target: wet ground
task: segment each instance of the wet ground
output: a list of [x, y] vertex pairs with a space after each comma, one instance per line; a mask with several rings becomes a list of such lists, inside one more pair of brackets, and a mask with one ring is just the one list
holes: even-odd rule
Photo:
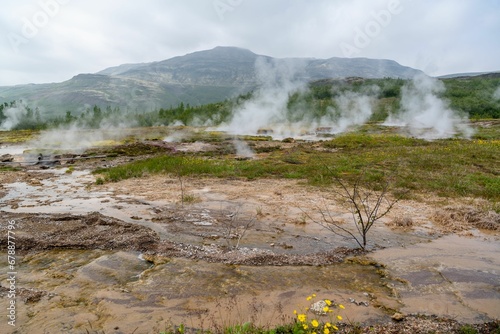
[[[374, 323], [389, 321], [393, 312], [426, 314], [450, 317], [465, 322], [485, 322], [500, 318], [500, 244], [498, 231], [481, 231], [472, 227], [453, 233], [436, 225], [432, 218], [437, 208], [432, 204], [404, 200], [370, 232], [370, 254], [360, 254], [351, 240], [341, 239], [310, 220], [318, 217], [318, 207], [327, 207], [336, 219], [349, 221], [350, 216], [345, 209], [336, 205], [328, 193], [288, 180], [231, 180], [186, 178], [182, 190], [177, 178], [153, 176], [97, 186], [90, 169], [111, 163], [99, 158], [79, 161], [72, 170], [63, 165], [44, 169], [32, 166], [0, 174], [1, 227], [4, 231], [9, 221], [16, 221], [18, 289], [17, 333], [37, 333], [41, 327], [50, 332], [84, 333], [99, 329], [107, 333], [141, 333], [158, 332], [181, 322], [191, 327], [206, 328], [216, 325], [252, 321], [265, 325], [290, 321], [294, 310], [309, 306], [305, 298], [312, 293], [345, 305], [341, 315], [353, 322]], [[2, 260], [0, 274], [1, 289], [0, 309], [7, 308], [7, 264]], [[403, 216], [412, 216], [412, 227], [393, 228], [394, 219]], [[207, 145], [178, 144], [181, 150], [207, 149]], [[191, 195], [190, 203], [181, 203], [181, 191]], [[0, 333], [16, 332], [2, 321]]]

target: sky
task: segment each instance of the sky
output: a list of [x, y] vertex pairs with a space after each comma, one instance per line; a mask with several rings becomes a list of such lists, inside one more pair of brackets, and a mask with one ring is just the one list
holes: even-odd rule
[[234, 46], [248, 49], [258, 54], [281, 58], [292, 57], [328, 58], [333, 57], [361, 57], [394, 60], [403, 65], [419, 69], [432, 76], [469, 72], [500, 71], [500, 0], [176, 0], [145, 0], [139, 1], [109, 0], [2, 0], [0, 15], [0, 86], [34, 83], [63, 82], [80, 73], [94, 73], [109, 67], [127, 63], [138, 63], [158, 61], [220, 46]]

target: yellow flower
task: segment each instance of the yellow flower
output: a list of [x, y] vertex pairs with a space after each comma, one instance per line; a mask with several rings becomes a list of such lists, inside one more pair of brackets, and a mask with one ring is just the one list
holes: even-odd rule
[[327, 322], [325, 325], [326, 329], [327, 328], [332, 326], [331, 323]]
[[339, 304], [339, 308], [344, 309], [346, 308], [341, 304]]
[[305, 322], [306, 320], [306, 315], [304, 314], [299, 314], [297, 317], [297, 319], [301, 322]]
[[338, 327], [334, 325], [332, 328], [335, 330], [338, 330]]
[[331, 331], [327, 328], [324, 328], [323, 333], [325, 334], [329, 334], [330, 332]]
[[324, 312], [328, 312], [329, 311], [329, 307], [327, 306], [326, 305], [323, 309]]
[[339, 314], [337, 317], [338, 320], [342, 320], [343, 319]]
[[309, 296], [305, 299], [308, 301], [309, 301], [313, 298], [310, 296]]
[[297, 312], [296, 309], [295, 311], [294, 309], [293, 314], [295, 314], [296, 316]]
[[319, 324], [317, 320], [312, 320], [311, 323], [312, 326], [316, 328], [317, 326], [318, 328]]
[[316, 296], [316, 294], [312, 294], [312, 297], [315, 298]]
[[330, 306], [331, 306], [332, 302], [330, 300], [326, 299], [324, 300], [327, 305]]
[[308, 329], [308, 325], [307, 324], [303, 324], [303, 329], [306, 330]]

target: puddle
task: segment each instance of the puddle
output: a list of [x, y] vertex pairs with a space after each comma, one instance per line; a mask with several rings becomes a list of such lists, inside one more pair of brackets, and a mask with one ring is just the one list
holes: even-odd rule
[[[349, 297], [374, 305], [379, 302], [397, 304], [373, 267], [351, 264], [341, 264], [333, 266], [278, 267], [274, 266], [238, 266], [176, 258], [154, 266], [140, 258], [137, 253], [93, 250], [87, 251], [65, 250], [45, 252], [25, 256], [18, 266], [19, 288], [27, 287], [46, 293], [38, 303], [19, 303], [18, 330], [25, 332], [36, 332], [40, 327], [46, 330], [66, 328], [69, 333], [78, 333], [98, 327], [107, 333], [131, 333], [138, 327], [138, 333], [158, 332], [170, 322], [201, 328], [211, 326], [215, 323], [244, 323], [254, 317], [257, 324], [272, 325], [290, 321], [294, 311], [310, 306], [305, 297], [314, 292], [321, 298], [327, 298], [346, 305], [341, 315], [360, 321], [372, 322], [388, 317], [381, 310], [373, 306], [368, 307], [349, 304]], [[2, 297], [0, 307], [6, 307], [8, 300]], [[4, 280], [6, 275], [1, 275], [0, 279]]]
[[34, 213], [70, 213], [75, 215], [96, 212], [128, 222], [143, 225], [156, 231], [163, 238], [167, 237], [166, 231], [161, 226], [150, 221], [154, 214], [151, 204], [126, 196], [113, 196], [111, 191], [88, 190], [88, 185], [93, 184], [96, 178], [87, 171], [75, 171], [71, 173], [66, 173], [66, 168], [33, 172], [43, 174], [54, 175], [55, 177], [35, 181], [30, 184], [26, 182], [15, 182], [2, 185], [6, 195], [0, 199], [0, 203], [6, 203], [0, 209], [9, 212]]
[[488, 319], [500, 319], [500, 249], [500, 243], [497, 237], [491, 236], [464, 237], [456, 235], [448, 235], [427, 243], [412, 245], [405, 248], [391, 248], [377, 251], [370, 255], [378, 261], [387, 265], [388, 271], [394, 276], [403, 279], [408, 284], [398, 284], [396, 288], [404, 305], [402, 312], [432, 314], [460, 319], [471, 322], [480, 322]]

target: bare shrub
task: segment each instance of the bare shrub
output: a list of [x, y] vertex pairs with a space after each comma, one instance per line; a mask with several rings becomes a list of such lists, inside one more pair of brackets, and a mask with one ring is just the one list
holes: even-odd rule
[[453, 206], [447, 206], [436, 211], [432, 217], [432, 220], [436, 223], [454, 231], [460, 231], [469, 229], [474, 227], [476, 228], [490, 230], [500, 230], [500, 214], [493, 211], [485, 211], [469, 205], [455, 205]]
[[352, 184], [340, 178], [339, 175], [328, 169], [332, 175], [334, 181], [339, 187], [332, 187], [332, 191], [336, 198], [343, 204], [349, 208], [356, 231], [353, 232], [341, 222], [334, 219], [326, 206], [326, 209], [317, 207], [322, 219], [316, 220], [308, 215], [311, 220], [335, 234], [347, 238], [353, 239], [361, 249], [365, 250], [367, 245], [367, 235], [372, 226], [383, 217], [387, 215], [398, 201], [404, 196], [405, 192], [400, 192], [394, 197], [390, 196], [389, 191], [393, 183], [393, 178], [380, 174], [375, 177], [375, 175], [367, 175], [366, 171], [362, 171], [356, 178]]
[[238, 249], [241, 241], [250, 228], [254, 226], [255, 220], [254, 218], [248, 218], [240, 216], [240, 207], [235, 207], [225, 212], [225, 218], [221, 221], [223, 228], [223, 236], [226, 241], [228, 249]]

